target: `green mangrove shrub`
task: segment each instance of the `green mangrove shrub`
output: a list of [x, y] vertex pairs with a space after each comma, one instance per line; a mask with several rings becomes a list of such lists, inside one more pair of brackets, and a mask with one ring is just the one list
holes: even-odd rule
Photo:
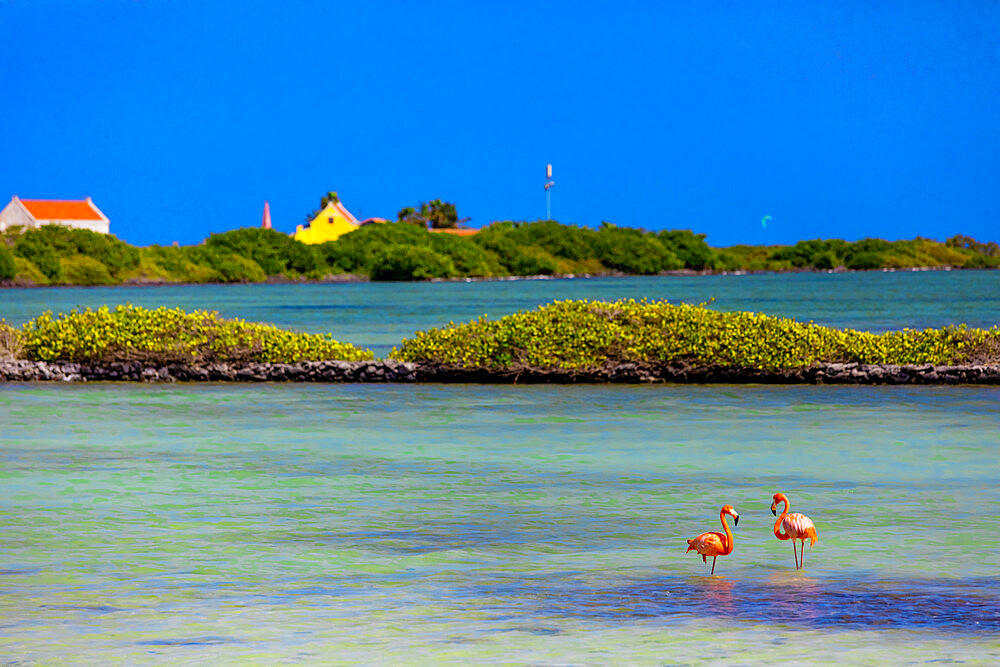
[[9, 280], [14, 278], [17, 273], [17, 266], [13, 256], [4, 244], [0, 241], [0, 280]]
[[0, 320], [0, 361], [5, 361], [18, 359], [22, 358], [24, 344], [21, 331], [7, 324], [4, 320]]
[[484, 317], [466, 324], [449, 323], [446, 327], [417, 333], [391, 354], [401, 361], [420, 361], [488, 368], [532, 367], [595, 368], [610, 363], [638, 362], [647, 363], [688, 362], [703, 365], [757, 368], [775, 370], [807, 367], [820, 362], [849, 362], [891, 364], [948, 364], [963, 361], [1000, 361], [1000, 329], [970, 329], [963, 326], [936, 329], [895, 331], [881, 334], [846, 329], [842, 330], [749, 312], [726, 313], [694, 305], [629, 300], [609, 301], [561, 301], [492, 321]]
[[295, 274], [307, 274], [319, 272], [323, 266], [323, 261], [314, 246], [302, 243], [285, 234], [272, 229], [252, 228], [243, 228], [222, 233], [210, 235], [205, 244], [213, 248], [219, 248], [255, 261], [266, 275]]
[[178, 308], [161, 307], [154, 310], [128, 305], [119, 305], [113, 310], [105, 306], [95, 310], [77, 310], [54, 317], [48, 312], [26, 323], [22, 332], [26, 357], [32, 360], [90, 362], [135, 361], [159, 363], [204, 363], [216, 361], [292, 363], [307, 360], [342, 360], [355, 361], [373, 359], [372, 351], [334, 340], [328, 335], [296, 333], [265, 324], [251, 323], [238, 319], [222, 319], [216, 312], [198, 311], [188, 313]]
[[370, 270], [372, 279], [377, 280], [420, 280], [451, 277], [457, 274], [450, 258], [423, 246], [390, 245], [376, 253]]
[[74, 255], [67, 257], [60, 258], [61, 279], [69, 284], [86, 286], [109, 285], [116, 283], [108, 270], [106, 265], [90, 256], [82, 255]]
[[[110, 235], [56, 225], [45, 225], [36, 229], [23, 230], [15, 239], [14, 254], [29, 260], [52, 282], [74, 282], [74, 276], [65, 275], [62, 259], [70, 259], [71, 263], [93, 267], [95, 263], [101, 264], [108, 276], [116, 276], [138, 266], [140, 261], [140, 254], [137, 248]], [[82, 263], [74, 258], [85, 257]], [[94, 270], [88, 270], [87, 275], [92, 275]]]

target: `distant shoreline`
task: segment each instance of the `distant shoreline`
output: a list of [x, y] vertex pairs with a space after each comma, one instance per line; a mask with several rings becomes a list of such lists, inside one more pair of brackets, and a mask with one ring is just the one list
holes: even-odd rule
[[927, 266], [923, 267], [864, 269], [848, 269], [841, 267], [834, 269], [817, 269], [808, 267], [783, 270], [703, 270], [683, 269], [659, 272], [655, 274], [632, 274], [617, 272], [589, 274], [542, 274], [526, 276], [503, 276], [436, 278], [421, 280], [387, 281], [375, 281], [366, 276], [355, 274], [336, 274], [320, 279], [291, 278], [284, 276], [270, 276], [264, 281], [206, 282], [178, 282], [155, 280], [134, 280], [102, 285], [18, 283], [14, 281], [0, 281], [0, 289], [120, 288], [149, 287], [296, 284], [345, 284], [368, 283], [390, 284], [397, 283], [459, 283], [593, 279], [597, 278], [682, 277], [803, 274], [904, 273], [965, 271], [996, 271], [1000, 269], [983, 267], [971, 268], [951, 266]]
[[1000, 385], [1000, 365], [970, 364], [952, 366], [839, 363], [818, 364], [805, 368], [782, 370], [676, 364], [651, 364], [633, 363], [611, 364], [595, 369], [577, 369], [522, 367], [496, 369], [442, 364], [402, 362], [388, 359], [373, 361], [314, 361], [291, 364], [273, 363], [211, 363], [199, 365], [173, 364], [158, 365], [139, 362], [77, 363], [70, 362], [0, 361], [0, 384], [48, 382], [53, 383], [122, 382], [167, 383], [181, 382], [244, 383], [282, 382], [303, 383], [378, 383], [557, 384], [694, 384], [879, 385]]

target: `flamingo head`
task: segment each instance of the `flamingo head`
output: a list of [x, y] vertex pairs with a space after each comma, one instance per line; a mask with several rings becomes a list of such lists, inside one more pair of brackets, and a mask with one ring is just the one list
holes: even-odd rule
[[738, 526], [739, 520], [739, 515], [737, 511], [730, 505], [726, 505], [721, 509], [721, 513], [731, 515], [734, 519], [734, 525]]
[[788, 506], [788, 501], [785, 495], [781, 493], [775, 493], [773, 496], [773, 501], [771, 507], [772, 514], [777, 516], [776, 507], [779, 503], [784, 502]]

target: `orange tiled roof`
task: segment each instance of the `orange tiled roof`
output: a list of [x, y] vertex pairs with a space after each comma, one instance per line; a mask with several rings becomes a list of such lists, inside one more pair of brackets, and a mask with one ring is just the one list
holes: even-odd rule
[[442, 233], [460, 236], [466, 236], [473, 235], [479, 232], [481, 230], [474, 228], [430, 228], [429, 231], [435, 233]]
[[103, 220], [102, 216], [95, 210], [87, 200], [29, 200], [21, 199], [20, 201], [36, 220]]

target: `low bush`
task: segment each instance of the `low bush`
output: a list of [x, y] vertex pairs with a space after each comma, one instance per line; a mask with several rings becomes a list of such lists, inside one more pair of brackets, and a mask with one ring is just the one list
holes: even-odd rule
[[17, 266], [13, 256], [6, 246], [0, 243], [0, 280], [9, 280], [14, 278], [17, 273]]
[[38, 269], [36, 265], [29, 260], [15, 255], [14, 259], [17, 270], [16, 279], [27, 281], [36, 285], [47, 285], [51, 281]]
[[68, 257], [60, 258], [61, 270], [61, 280], [69, 284], [86, 286], [107, 285], [115, 284], [117, 281], [113, 279], [106, 266], [94, 258], [84, 255], [75, 255]]
[[967, 259], [963, 268], [980, 269], [993, 269], [1000, 268], [1000, 256], [981, 255], [977, 254]]
[[52, 282], [73, 281], [71, 277], [64, 276], [60, 259], [83, 256], [103, 265], [109, 276], [137, 267], [140, 260], [139, 250], [111, 235], [56, 225], [45, 225], [36, 229], [28, 229], [16, 237], [14, 253], [31, 261]]
[[211, 260], [201, 262], [215, 271], [216, 275], [212, 282], [236, 283], [259, 282], [266, 280], [267, 275], [263, 270], [253, 259], [239, 255], [235, 253], [219, 252], [213, 256]]
[[448, 258], [454, 266], [454, 275], [466, 277], [482, 277], [494, 275], [487, 253], [480, 245], [473, 243], [468, 239], [451, 235], [446, 233], [430, 233], [430, 248], [435, 252]]
[[321, 259], [332, 269], [341, 272], [369, 275], [372, 270], [374, 258], [378, 252], [392, 246], [429, 246], [431, 233], [420, 226], [406, 223], [386, 223], [365, 225], [340, 237], [336, 240], [317, 245], [316, 249]]
[[209, 266], [200, 264], [196, 261], [191, 247], [160, 246], [156, 245], [141, 248], [142, 258], [140, 266], [152, 264], [146, 273], [159, 276], [169, 281], [197, 283], [211, 282], [218, 279], [219, 274]]
[[572, 225], [561, 224], [553, 220], [541, 220], [533, 222], [518, 222], [510, 221], [496, 222], [473, 238], [482, 241], [488, 241], [490, 236], [504, 236], [510, 239], [514, 246], [536, 246], [555, 258], [574, 260], [583, 260], [594, 257], [594, 243], [597, 231]]
[[527, 276], [540, 275], [550, 275], [557, 272], [558, 263], [552, 255], [543, 248], [537, 246], [519, 245], [515, 236], [496, 226], [491, 226], [472, 237], [473, 242], [482, 247], [501, 269], [501, 275]]
[[150, 363], [203, 363], [216, 361], [292, 363], [305, 360], [365, 360], [374, 358], [371, 351], [333, 340], [329, 335], [296, 333], [265, 324], [249, 323], [239, 319], [222, 319], [215, 312], [199, 311], [187, 313], [180, 309], [159, 308], [154, 310], [126, 305], [111, 310], [107, 307], [76, 311], [53, 318], [49, 312], [27, 322], [22, 333], [27, 358], [42, 361], [108, 362], [113, 361], [140, 361]]
[[190, 275], [184, 282], [211, 282], [234, 283], [260, 282], [266, 280], [267, 274], [254, 260], [218, 246], [199, 245], [176, 248], [158, 248], [153, 255], [155, 261], [162, 266], [177, 268], [184, 267], [182, 275]]
[[219, 248], [253, 260], [268, 275], [313, 273], [323, 268], [323, 262], [315, 246], [304, 244], [287, 235], [272, 229], [252, 228], [243, 228], [218, 234], [212, 234], [206, 241], [207, 246]]
[[18, 359], [22, 359], [24, 345], [21, 331], [9, 325], [4, 321], [0, 319], [0, 361], [5, 361]]
[[870, 251], [868, 252], [860, 252], [849, 257], [846, 261], [846, 268], [854, 270], [870, 270], [884, 268], [903, 268], [897, 264], [890, 267], [886, 265], [886, 260], [885, 256], [877, 252]]
[[613, 302], [562, 301], [495, 320], [480, 319], [472, 322], [418, 333], [391, 354], [402, 361], [423, 361], [489, 368], [518, 366], [576, 368], [596, 368], [608, 363], [641, 362], [677, 362], [777, 370], [806, 367], [818, 362], [848, 362], [894, 364], [947, 364], [963, 361], [1000, 361], [1000, 329], [981, 330], [962, 327], [898, 331], [879, 334], [831, 328], [748, 312], [723, 313], [700, 306], [628, 300]]
[[18, 243], [15, 247], [15, 254], [31, 262], [45, 277], [48, 282], [59, 282], [62, 278], [62, 267], [60, 261], [60, 257], [54, 249], [46, 244], [33, 241]]
[[376, 252], [369, 270], [372, 280], [423, 280], [435, 278], [446, 278], [458, 275], [450, 258], [423, 246], [411, 246], [398, 244], [388, 246]]
[[605, 223], [598, 232], [594, 244], [595, 256], [607, 267], [631, 274], [653, 274], [666, 270], [682, 269], [685, 265], [652, 234], [637, 229], [618, 227]]
[[659, 241], [683, 263], [685, 268], [696, 270], [713, 269], [717, 265], [716, 253], [706, 244], [706, 234], [695, 234], [689, 230], [670, 230], [660, 232], [657, 236]]

